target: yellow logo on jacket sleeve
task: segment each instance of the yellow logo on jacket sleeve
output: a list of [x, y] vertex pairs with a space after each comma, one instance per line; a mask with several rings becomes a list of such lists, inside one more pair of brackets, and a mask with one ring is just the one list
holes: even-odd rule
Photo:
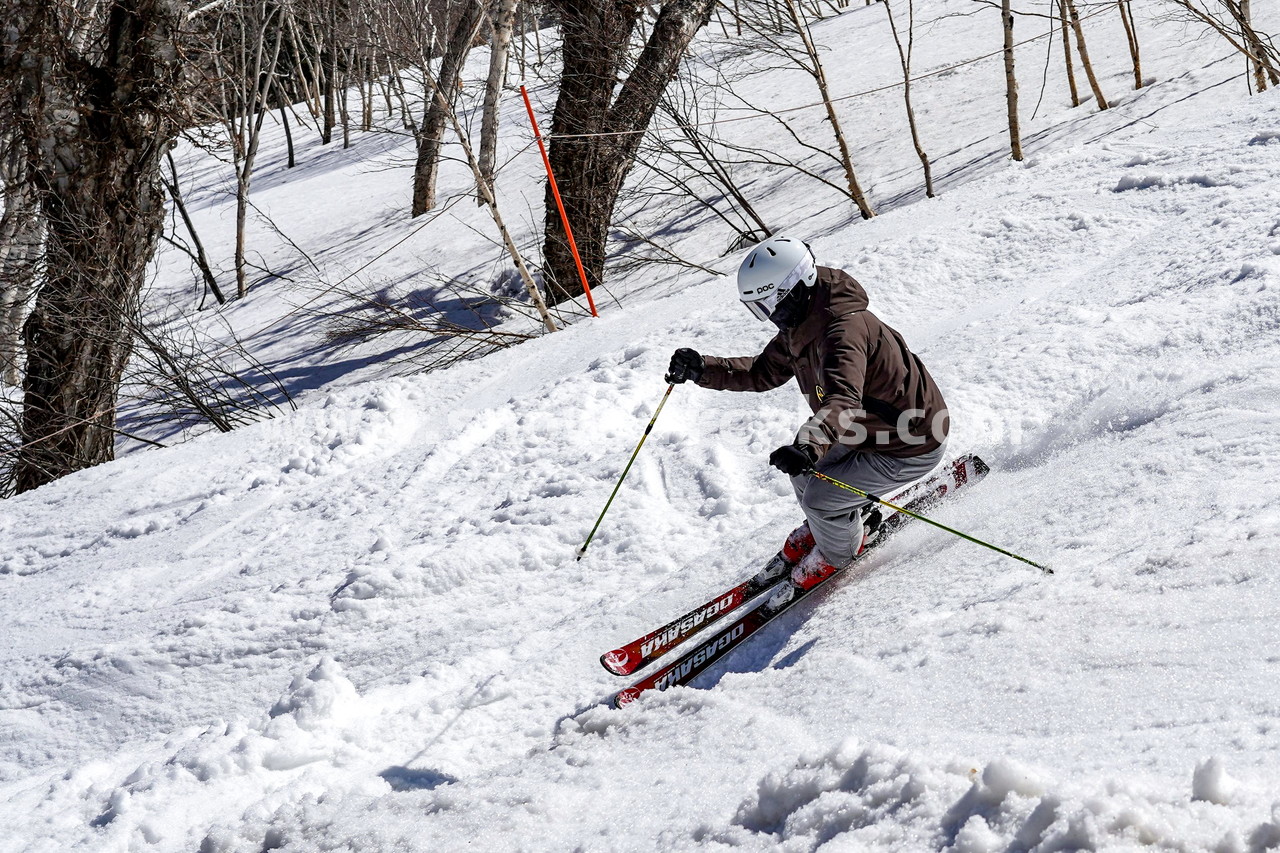
[[824, 390], [821, 385], [815, 385], [815, 392], [817, 399], [819, 403], [823, 402], [826, 395]]

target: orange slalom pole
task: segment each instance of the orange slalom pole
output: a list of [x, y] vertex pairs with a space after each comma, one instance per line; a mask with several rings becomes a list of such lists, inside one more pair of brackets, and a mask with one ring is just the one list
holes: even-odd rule
[[592, 316], [598, 317], [597, 311], [566, 212], [554, 175], [543, 139], [525, 86], [521, 84], [520, 89], [543, 160], [552, 192], [555, 199], [588, 303]]

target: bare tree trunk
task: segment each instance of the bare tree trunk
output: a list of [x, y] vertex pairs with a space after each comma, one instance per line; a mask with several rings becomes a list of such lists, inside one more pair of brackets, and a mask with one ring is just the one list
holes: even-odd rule
[[1140, 49], [1129, 0], [1116, 0], [1119, 9], [1127, 40], [1132, 61], [1135, 83], [1135, 91], [1143, 87], [1141, 68]]
[[313, 118], [320, 119], [317, 123], [320, 133], [322, 144], [328, 144], [329, 140], [325, 135], [325, 128], [322, 118], [324, 114], [324, 91], [326, 72], [326, 49], [315, 36], [314, 28], [311, 23], [307, 21], [307, 30], [312, 40], [303, 43], [307, 46], [307, 54], [310, 58], [312, 84], [309, 89], [308, 108]]
[[1078, 92], [1071, 54], [1068, 17], [1064, 0], [1057, 0], [1057, 6], [1060, 17], [1061, 34], [1067, 77], [1069, 85], [1072, 106], [1077, 107], [1081, 104]]
[[288, 117], [288, 110], [286, 105], [282, 103], [280, 107], [280, 113], [286, 141], [287, 153], [287, 168], [293, 169], [296, 165], [294, 144]]
[[809, 70], [815, 79], [837, 142], [850, 196], [857, 206], [863, 219], [869, 219], [876, 216], [864, 194], [852, 165], [851, 158], [834, 105], [831, 99], [829, 89], [819, 54], [811, 36], [807, 23], [802, 17], [793, 0], [783, 0], [793, 24], [798, 30], [811, 63]]
[[903, 73], [903, 85], [904, 101], [914, 148], [922, 164], [927, 198], [935, 197], [931, 173], [931, 165], [920, 138], [911, 99], [911, 64], [914, 40], [914, 0], [908, 0], [908, 43], [905, 51], [898, 32], [889, 0], [883, 0], [890, 25], [893, 38], [898, 52]]
[[38, 197], [30, 181], [27, 163], [12, 144], [7, 144], [8, 156], [3, 157], [4, 214], [0, 219], [0, 381], [15, 387], [21, 383], [22, 329], [32, 297], [36, 290], [40, 252], [43, 240]]
[[248, 285], [246, 271], [246, 236], [248, 201], [250, 178], [248, 174], [237, 175], [237, 186], [234, 255], [234, 263], [238, 298], [243, 298], [247, 296]]
[[1077, 48], [1082, 64], [1099, 109], [1106, 110], [1109, 105], [1100, 88], [1089, 57], [1080, 19], [1074, 0], [1064, 0], [1068, 11], [1076, 38]]
[[321, 134], [322, 144], [330, 144], [333, 137], [333, 130], [336, 125], [335, 90], [338, 61], [337, 26], [337, 0], [328, 0], [328, 18], [326, 22], [321, 66], [323, 74], [322, 91], [323, 109]]
[[178, 45], [187, 17], [187, 5], [179, 0], [109, 0], [88, 26], [94, 30], [89, 51], [75, 50], [64, 38], [76, 9], [50, 0], [10, 0], [0, 75], [19, 83], [5, 89], [0, 123], [17, 137], [39, 196], [46, 230], [44, 281], [24, 328], [26, 367], [20, 449], [13, 469], [16, 491], [29, 491], [68, 473], [113, 459], [118, 386], [133, 343], [129, 322], [165, 220], [159, 164], [183, 119], [179, 113], [184, 60]]
[[[603, 282], [607, 240], [619, 191], [633, 163], [644, 132], [695, 33], [709, 22], [715, 0], [669, 0], [664, 4], [634, 65], [619, 87], [639, 15], [636, 4], [617, 0], [553, 0], [561, 14], [563, 71], [552, 123], [552, 136], [549, 154], [590, 286]], [[545, 270], [557, 287], [568, 297], [582, 293], [576, 267], [549, 185], [546, 190], [544, 256]]]
[[[1252, 67], [1254, 76], [1255, 91], [1261, 92], [1266, 90], [1266, 81], [1261, 64], [1256, 58], [1251, 61], [1247, 60]], [[1245, 20], [1251, 23], [1252, 18], [1250, 0], [1241, 0], [1240, 5], [1242, 16]]]
[[[448, 115], [434, 96], [425, 111], [414, 174], [411, 216], [416, 217], [431, 210], [435, 205], [440, 152]], [[464, 6], [443, 55], [436, 85], [443, 88], [450, 108], [456, 95], [466, 57], [484, 19], [484, 6], [477, 0], [464, 0]]]
[[291, 57], [298, 67], [297, 76], [308, 112], [314, 118], [320, 115], [320, 107], [321, 97], [319, 89], [322, 74], [319, 54], [323, 52], [313, 42], [305, 42], [302, 36], [301, 28], [291, 6], [286, 6], [281, 9], [284, 32], [288, 39]]
[[[389, 117], [394, 114], [395, 108], [393, 98], [390, 74], [386, 75], [381, 75], [378, 79], [379, 90], [382, 94], [386, 113]], [[377, 66], [371, 70], [371, 74], [377, 71]], [[369, 130], [373, 129], [370, 126]]]
[[[350, 118], [349, 101], [350, 81], [345, 72], [340, 79], [339, 115], [342, 128], [343, 150], [350, 149]], [[352, 58], [349, 54], [347, 68], [351, 67], [349, 63]]]
[[213, 294], [219, 304], [225, 304], [226, 300], [213, 274], [202, 243], [187, 210], [181, 192], [176, 164], [171, 152], [165, 152], [171, 173], [171, 181], [166, 183], [166, 187], [177, 211], [182, 219], [194, 246], [193, 256], [209, 291]]
[[247, 296], [246, 259], [246, 230], [250, 188], [264, 121], [267, 114], [283, 39], [276, 37], [268, 55], [268, 32], [278, 19], [279, 7], [268, 7], [266, 0], [259, 0], [251, 6], [244, 4], [236, 15], [226, 15], [221, 23], [228, 30], [221, 42], [222, 49], [216, 59], [219, 68], [224, 59], [230, 59], [231, 68], [221, 72], [227, 81], [224, 85], [223, 123], [230, 141], [237, 182], [234, 262], [238, 298]]
[[389, 86], [393, 88], [400, 111], [402, 125], [417, 139], [419, 136], [419, 131], [406, 97], [404, 84], [398, 69], [393, 69], [389, 76]]
[[525, 79], [527, 75], [526, 69], [527, 63], [527, 34], [526, 11], [524, 6], [517, 5], [518, 22], [517, 27], [520, 33], [519, 48], [517, 55], [518, 69], [521, 80]]
[[[1261, 39], [1253, 28], [1250, 0], [1240, 0], [1237, 9], [1232, 9], [1233, 15], [1238, 18], [1243, 33], [1253, 52], [1252, 64], [1256, 92], [1264, 92], [1267, 88], [1267, 76], [1264, 72], [1264, 59], [1267, 55]], [[1273, 71], [1273, 82], [1280, 82], [1274, 80], [1275, 75]]]
[[1018, 91], [1015, 70], [1013, 27], [1014, 23], [1010, 0], [1002, 0], [1003, 57], [1006, 82], [1006, 98], [1008, 122], [1012, 159], [1016, 161], [1023, 161], [1023, 156], [1021, 145], [1018, 109]]
[[[535, 14], [534, 29], [535, 53], [536, 60], [539, 67], [543, 64], [542, 44], [540, 38], [540, 21]], [[555, 2], [555, 0], [548, 0], [548, 2]]]
[[372, 62], [368, 61], [361, 65], [366, 84], [361, 90], [362, 101], [361, 106], [361, 128], [364, 133], [372, 132], [374, 117], [375, 83]]
[[484, 105], [479, 162], [483, 180], [492, 181], [495, 167], [498, 125], [498, 105], [504, 79], [515, 14], [519, 0], [495, 0], [491, 11], [492, 31], [490, 60]]

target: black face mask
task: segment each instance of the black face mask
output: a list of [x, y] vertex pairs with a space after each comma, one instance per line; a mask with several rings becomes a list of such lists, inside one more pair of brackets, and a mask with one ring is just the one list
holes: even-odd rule
[[811, 303], [812, 289], [802, 284], [798, 284], [782, 299], [778, 303], [775, 309], [770, 316], [770, 320], [782, 331], [799, 325], [807, 315]]

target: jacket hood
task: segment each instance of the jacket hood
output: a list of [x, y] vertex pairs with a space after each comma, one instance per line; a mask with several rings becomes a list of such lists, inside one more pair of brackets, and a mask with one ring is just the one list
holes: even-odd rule
[[833, 317], [843, 316], [850, 313], [867, 309], [869, 305], [869, 299], [862, 285], [850, 275], [842, 270], [826, 267], [818, 267], [817, 286], [826, 289], [829, 295], [827, 309]]
[[842, 270], [819, 266], [817, 280], [814, 286], [815, 292], [808, 316], [797, 327], [780, 333], [779, 337], [793, 357], [824, 332], [830, 322], [836, 318], [867, 309], [869, 305], [869, 299], [863, 287], [850, 275]]

